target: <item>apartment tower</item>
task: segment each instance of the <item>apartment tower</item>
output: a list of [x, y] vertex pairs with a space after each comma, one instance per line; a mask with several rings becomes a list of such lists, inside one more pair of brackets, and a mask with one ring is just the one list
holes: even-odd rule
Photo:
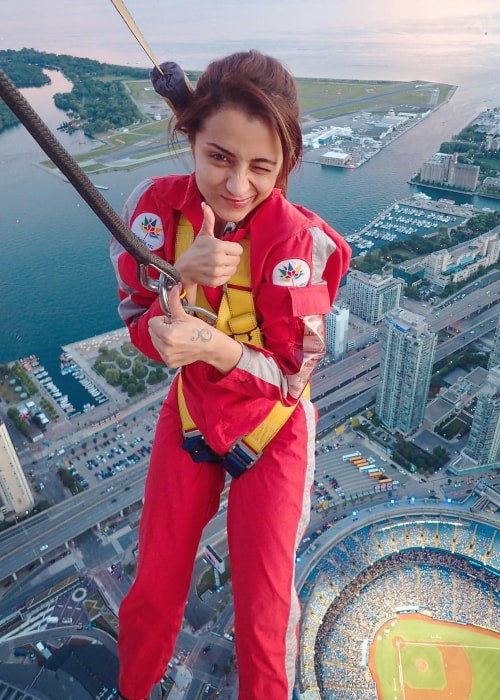
[[430, 331], [425, 317], [402, 309], [397, 309], [387, 315], [381, 333], [381, 343], [380, 382], [376, 399], [376, 413], [387, 428], [402, 433], [405, 437], [420, 427], [423, 421], [432, 372], [437, 335]]
[[34, 504], [34, 499], [31, 491], [19, 461], [17, 454], [6, 427], [0, 418], [0, 513], [3, 515], [14, 512], [17, 515], [24, 514], [33, 508]]
[[491, 351], [488, 363], [488, 370], [492, 369], [493, 367], [500, 366], [500, 320], [499, 318], [497, 325], [494, 337], [493, 347]]
[[382, 321], [386, 313], [398, 308], [403, 281], [401, 279], [377, 274], [369, 274], [354, 270], [351, 270], [347, 276], [346, 301], [350, 311], [371, 324], [376, 324]]
[[493, 464], [500, 462], [500, 365], [490, 369], [486, 383], [479, 395], [467, 445], [464, 450], [465, 454], [480, 465]]
[[342, 359], [347, 355], [348, 339], [349, 313], [349, 309], [339, 307], [334, 305], [329, 313], [325, 318], [325, 328], [327, 352], [330, 359], [337, 361]]

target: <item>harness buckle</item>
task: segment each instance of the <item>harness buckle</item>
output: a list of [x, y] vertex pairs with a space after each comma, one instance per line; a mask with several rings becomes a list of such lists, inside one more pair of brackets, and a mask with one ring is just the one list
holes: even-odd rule
[[196, 429], [184, 434], [184, 440], [181, 447], [189, 453], [194, 462], [210, 462], [219, 463], [222, 461], [222, 457], [215, 452], [206, 442], [204, 437], [199, 430]]
[[255, 453], [240, 437], [222, 459], [221, 464], [233, 478], [237, 478], [242, 475], [245, 471], [251, 468], [261, 456], [262, 452]]
[[181, 447], [189, 453], [194, 462], [211, 462], [219, 464], [228, 472], [231, 477], [237, 478], [254, 465], [260, 457], [262, 452], [256, 453], [245, 443], [243, 439], [239, 439], [224, 456], [219, 455], [207, 444], [204, 437], [199, 430], [194, 429], [184, 433], [184, 440]]

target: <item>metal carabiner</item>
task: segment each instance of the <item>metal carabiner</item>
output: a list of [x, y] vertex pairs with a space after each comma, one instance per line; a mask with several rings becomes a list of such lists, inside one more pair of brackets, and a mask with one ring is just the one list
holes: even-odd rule
[[[156, 292], [159, 296], [160, 307], [163, 313], [167, 316], [171, 316], [171, 312], [168, 300], [168, 293], [180, 281], [160, 270], [154, 265], [151, 266], [160, 272], [159, 280], [149, 276], [148, 271], [149, 265], [139, 264], [139, 280], [142, 286], [150, 291]], [[202, 307], [189, 305], [188, 306], [185, 291], [181, 295], [181, 302], [186, 312], [205, 316], [206, 322], [214, 326], [218, 318], [216, 314]]]
[[[174, 286], [166, 274], [161, 273], [159, 281], [159, 297], [160, 305], [164, 314], [168, 316], [171, 316], [170, 306], [168, 300], [168, 293]], [[199, 306], [187, 304], [186, 292], [183, 290], [180, 297], [181, 301], [186, 312], [199, 314], [205, 316], [206, 322], [214, 326], [218, 318], [216, 314]]]

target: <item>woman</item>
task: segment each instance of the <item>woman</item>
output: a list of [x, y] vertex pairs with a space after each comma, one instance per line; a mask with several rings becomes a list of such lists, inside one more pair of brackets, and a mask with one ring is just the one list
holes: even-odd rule
[[[177, 114], [176, 131], [187, 136], [194, 159], [194, 172], [187, 176], [170, 176], [144, 181], [129, 198], [123, 215], [131, 228], [156, 253], [177, 266], [188, 301], [219, 309], [226, 286], [239, 289], [232, 275], [243, 266], [245, 243], [250, 242], [249, 264], [254, 310], [239, 315], [257, 319], [261, 342], [248, 327], [234, 337], [230, 320], [222, 331], [183, 309], [178, 287], [169, 294], [171, 317], [163, 315], [157, 297], [137, 283], [135, 263], [116, 241], [112, 242], [112, 257], [119, 282], [120, 312], [135, 345], [147, 356], [180, 369], [159, 416], [146, 485], [139, 540], [137, 576], [119, 611], [120, 694], [127, 700], [142, 700], [163, 676], [181, 626], [195, 560], [203, 528], [216, 513], [228, 471], [235, 477], [231, 482], [228, 501], [227, 526], [235, 616], [235, 640], [239, 678], [239, 700], [288, 700], [293, 692], [300, 608], [294, 588], [294, 554], [309, 519], [314, 463], [315, 411], [305, 394], [312, 371], [325, 353], [323, 316], [330, 311], [341, 277], [347, 270], [351, 251], [338, 234], [313, 213], [291, 204], [284, 198], [289, 174], [300, 160], [302, 144], [297, 93], [293, 78], [278, 61], [251, 50], [210, 63], [183, 109]], [[239, 440], [267, 422], [273, 408], [289, 413], [259, 457]], [[176, 236], [185, 223], [195, 231], [193, 243], [176, 252]], [[235, 443], [244, 448], [243, 461], [233, 461]]]

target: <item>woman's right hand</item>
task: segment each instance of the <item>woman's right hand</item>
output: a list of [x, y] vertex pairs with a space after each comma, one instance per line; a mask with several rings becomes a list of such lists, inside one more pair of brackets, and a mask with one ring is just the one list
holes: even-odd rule
[[204, 217], [202, 227], [189, 249], [176, 260], [175, 267], [179, 271], [184, 287], [188, 287], [194, 284], [198, 284], [215, 288], [227, 282], [236, 271], [243, 249], [239, 243], [217, 239], [214, 234], [215, 216], [212, 209], [207, 204], [203, 203]]

